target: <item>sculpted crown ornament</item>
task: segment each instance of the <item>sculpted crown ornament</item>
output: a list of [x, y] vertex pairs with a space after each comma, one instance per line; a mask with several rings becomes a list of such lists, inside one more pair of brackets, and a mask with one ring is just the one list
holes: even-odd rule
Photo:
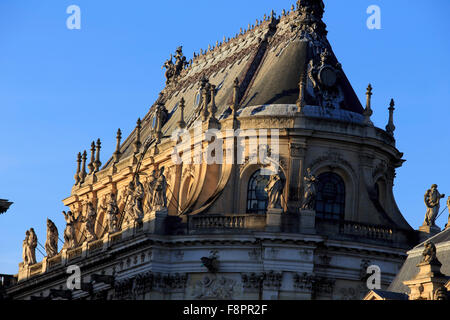
[[299, 17], [295, 22], [296, 26], [300, 26], [300, 30], [305, 31], [309, 33], [314, 33], [318, 36], [327, 36], [326, 25], [322, 20], [324, 12], [324, 4], [322, 0], [297, 0], [297, 13]]

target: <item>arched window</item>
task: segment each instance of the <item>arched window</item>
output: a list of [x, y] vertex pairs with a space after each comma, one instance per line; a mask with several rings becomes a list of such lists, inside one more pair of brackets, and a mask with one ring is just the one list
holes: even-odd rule
[[268, 196], [265, 190], [269, 180], [269, 176], [265, 175], [261, 175], [261, 170], [258, 170], [251, 176], [249, 181], [247, 195], [247, 213], [251, 213], [262, 214], [266, 213], [268, 205]]
[[343, 220], [345, 213], [345, 186], [344, 182], [340, 176], [331, 172], [320, 174], [318, 178], [316, 206], [316, 218], [338, 220]]

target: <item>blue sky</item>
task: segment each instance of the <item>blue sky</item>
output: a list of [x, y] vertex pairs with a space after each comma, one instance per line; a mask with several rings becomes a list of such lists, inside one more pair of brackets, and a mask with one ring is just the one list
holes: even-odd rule
[[[16, 273], [21, 259], [22, 241], [26, 230], [34, 226], [41, 244], [45, 243], [46, 217], [55, 221], [62, 236], [64, 228], [62, 199], [70, 195], [78, 152], [89, 148], [92, 140], [101, 138], [103, 143], [101, 160], [105, 163], [114, 150], [116, 130], [120, 127], [125, 138], [134, 127], [137, 118], [144, 116], [164, 85], [164, 73], [161, 69], [162, 64], [179, 45], [183, 45], [184, 51], [189, 60], [194, 51], [198, 52], [226, 36], [230, 37], [270, 12], [272, 8], [279, 14], [283, 8], [289, 9], [294, 0], [222, 1], [163, 1], [21, 0], [1, 0], [0, 5], [0, 101], [1, 115], [0, 136], [2, 140], [0, 151], [0, 198], [9, 199], [15, 203], [8, 212], [0, 217], [0, 273]], [[388, 118], [388, 105], [391, 98], [396, 100], [395, 120], [397, 145], [407, 161], [397, 172], [394, 191], [399, 208], [414, 229], [421, 225], [425, 212], [423, 196], [432, 183], [437, 183], [441, 192], [450, 194], [449, 143], [450, 59], [449, 23], [450, 0], [421, 1], [399, 0], [354, 0], [336, 1], [326, 0], [325, 22], [328, 26], [329, 40], [349, 79], [361, 100], [365, 102], [365, 89], [370, 81], [374, 89], [372, 119], [376, 126], [384, 128]], [[66, 25], [66, 8], [73, 3], [81, 8], [81, 30], [67, 30]], [[370, 30], [366, 27], [367, 7], [374, 4], [381, 8], [382, 30]], [[448, 216], [447, 211], [438, 219], [438, 225], [444, 227]]]

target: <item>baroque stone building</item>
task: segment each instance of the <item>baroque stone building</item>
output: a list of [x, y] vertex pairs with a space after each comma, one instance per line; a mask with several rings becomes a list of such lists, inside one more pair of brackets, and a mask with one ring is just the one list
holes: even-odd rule
[[[395, 171], [404, 161], [394, 138], [394, 101], [389, 106], [389, 122], [385, 129], [375, 127], [370, 119], [372, 87], [368, 87], [365, 108], [359, 101], [328, 41], [322, 0], [299, 0], [296, 6], [278, 16], [274, 12], [232, 39], [226, 39], [188, 61], [179, 47], [166, 63], [166, 86], [145, 117], [137, 121], [136, 128], [124, 142], [118, 130], [116, 151], [103, 167], [100, 158], [101, 141], [92, 142], [90, 164], [86, 150], [78, 155], [75, 182], [70, 196], [63, 201], [70, 211], [64, 214], [67, 224], [64, 234], [64, 247], [58, 248], [58, 231], [51, 221], [47, 222], [46, 258], [37, 263], [33, 256], [33, 232], [28, 232], [24, 247], [24, 262], [20, 264], [16, 284], [7, 289], [8, 297], [15, 299], [360, 299], [366, 294], [367, 267], [377, 264], [382, 270], [381, 284], [384, 289], [391, 283], [406, 257], [405, 251], [417, 243], [417, 234], [404, 219], [396, 204], [393, 193]], [[73, 266], [81, 268], [81, 284], [72, 291], [67, 281]], [[210, 162], [210, 158], [224, 160]]]

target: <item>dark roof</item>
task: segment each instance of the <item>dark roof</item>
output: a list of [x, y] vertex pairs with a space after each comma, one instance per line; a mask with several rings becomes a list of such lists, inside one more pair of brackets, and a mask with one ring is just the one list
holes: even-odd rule
[[[420, 269], [417, 266], [420, 262], [422, 258], [421, 249], [424, 245], [425, 241], [414, 248], [415, 253], [410, 253], [399, 272], [391, 284], [388, 289], [395, 292], [405, 292], [409, 293], [409, 288], [402, 283], [405, 281], [412, 280], [416, 276]], [[450, 246], [445, 246], [439, 247], [439, 244], [449, 243], [450, 229], [448, 229], [443, 231], [435, 236], [426, 241], [432, 241], [437, 247], [437, 256], [438, 260], [442, 263], [441, 272], [446, 275], [450, 275]], [[417, 250], [419, 250], [421, 254], [417, 255]]]
[[[232, 102], [234, 81], [238, 78], [240, 85], [239, 92], [239, 109], [267, 105], [295, 105], [299, 97], [299, 81], [304, 74], [307, 83], [307, 87], [304, 99], [306, 105], [327, 109], [320, 93], [325, 90], [325, 85], [317, 84], [322, 66], [330, 66], [335, 72], [337, 79], [332, 88], [339, 96], [338, 108], [361, 116], [364, 110], [359, 100], [340, 65], [326, 37], [325, 25], [322, 21], [323, 9], [323, 0], [302, 1], [297, 2], [299, 8], [279, 18], [272, 17], [242, 34], [195, 57], [190, 65], [182, 71], [176, 79], [167, 85], [142, 121], [141, 140], [143, 141], [151, 134], [154, 114], [158, 102], [163, 103], [169, 112], [169, 118], [162, 130], [164, 136], [168, 138], [176, 127], [181, 114], [177, 108], [182, 96], [185, 100], [184, 119], [189, 126], [199, 115], [198, 97], [201, 80], [205, 78], [217, 88], [216, 98], [217, 118], [226, 118], [229, 114], [229, 108]], [[133, 143], [136, 137], [136, 130], [120, 145], [123, 158], [133, 154]], [[312, 15], [306, 15], [306, 7], [312, 8]], [[111, 166], [112, 160], [106, 163], [105, 168]], [[312, 77], [310, 62], [314, 67]], [[317, 80], [313, 86], [313, 77]]]
[[13, 203], [14, 202], [9, 202], [8, 200], [0, 199], [0, 214], [5, 213]]
[[375, 293], [381, 297], [388, 300], [408, 300], [408, 298], [409, 298], [407, 294], [389, 291], [379, 290], [374, 289], [376, 290], [371, 290]]

